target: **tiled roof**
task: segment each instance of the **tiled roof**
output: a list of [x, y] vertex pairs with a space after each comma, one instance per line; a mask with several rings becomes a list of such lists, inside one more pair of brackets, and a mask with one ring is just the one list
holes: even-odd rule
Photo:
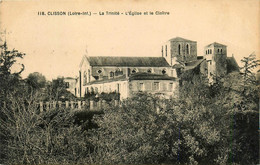
[[198, 60], [186, 63], [185, 66], [184, 71], [188, 70], [193, 69], [202, 63], [205, 59], [201, 59], [199, 60]]
[[119, 66], [138, 67], [169, 67], [169, 65], [165, 58], [161, 57], [121, 57], [103, 56], [89, 56], [87, 58], [91, 66]]
[[227, 46], [222, 44], [216, 42], [212, 43], [204, 47], [209, 47], [213, 45], [214, 46], [225, 46], [225, 47]]
[[122, 76], [109, 79], [96, 80], [88, 83], [85, 85], [97, 84], [109, 82], [120, 81], [127, 80], [126, 77], [126, 75], [122, 75]]
[[163, 75], [158, 74], [146, 73], [136, 73], [131, 75], [130, 75], [129, 79], [130, 81], [133, 80], [175, 80], [177, 79], [173, 77], [169, 77], [167, 74]]
[[191, 42], [195, 42], [197, 41], [193, 41], [179, 37], [176, 37], [169, 40], [170, 41], [178, 41], [176, 42], [183, 41]]

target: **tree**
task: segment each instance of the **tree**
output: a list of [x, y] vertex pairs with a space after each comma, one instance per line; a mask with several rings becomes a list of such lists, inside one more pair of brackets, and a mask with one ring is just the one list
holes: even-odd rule
[[156, 103], [159, 99], [152, 96], [140, 93], [133, 98], [127, 100], [122, 103], [122, 107], [109, 107], [105, 110], [104, 115], [94, 121], [98, 122], [99, 129], [92, 132], [91, 143], [96, 147], [95, 152], [91, 154], [92, 161], [91, 164], [156, 164], [168, 162], [177, 161], [178, 139], [178, 124], [175, 122], [174, 117], [171, 112], [157, 113], [156, 107]]
[[[260, 64], [260, 60], [258, 60], [256, 59], [256, 55], [253, 53], [248, 56], [249, 57], [244, 57], [241, 61], [243, 65], [240, 69], [243, 74], [243, 76], [245, 83], [249, 81], [250, 82], [256, 82], [256, 76], [254, 72], [254, 69], [258, 67]], [[259, 72], [260, 70], [256, 71]]]
[[7, 44], [5, 41], [4, 44], [0, 46], [1, 49], [0, 62], [0, 100], [5, 100], [5, 96], [11, 91], [18, 86], [19, 81], [21, 72], [24, 70], [24, 66], [25, 65], [21, 64], [21, 70], [17, 72], [13, 73], [12, 72], [11, 70], [13, 65], [16, 64], [17, 60], [17, 59], [22, 58], [26, 55], [25, 54], [20, 52], [19, 51], [14, 49], [12, 50], [8, 50]]
[[52, 82], [48, 84], [45, 92], [46, 94], [46, 99], [49, 100], [70, 100], [75, 99], [75, 96], [73, 94], [66, 90], [66, 82], [65, 82], [63, 77], [59, 77], [59, 78], [52, 80]]
[[31, 88], [37, 90], [45, 87], [46, 85], [46, 80], [45, 75], [44, 77], [41, 73], [37, 72], [33, 72], [35, 73], [30, 73], [27, 78], [26, 80], [30, 87], [33, 87]]

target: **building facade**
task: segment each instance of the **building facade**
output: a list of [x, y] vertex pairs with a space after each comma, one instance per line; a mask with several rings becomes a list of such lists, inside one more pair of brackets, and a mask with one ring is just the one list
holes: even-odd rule
[[161, 57], [128, 57], [94, 56], [83, 56], [82, 60], [80, 64], [79, 75], [77, 82], [75, 93], [77, 97], [83, 97], [88, 93], [93, 93], [97, 94], [104, 93], [116, 92], [120, 94], [120, 98], [123, 99], [133, 96], [137, 92], [146, 92], [156, 94], [160, 94], [168, 96], [172, 95], [179, 83], [178, 79], [180, 70], [183, 72], [194, 69], [199, 67], [201, 73], [207, 76], [210, 82], [213, 82], [215, 76], [220, 76], [226, 74], [231, 71], [227, 68], [232, 68], [237, 71], [238, 70], [238, 66], [234, 58], [227, 57], [227, 46], [215, 42], [206, 46], [204, 52], [203, 56], [197, 56], [197, 42], [178, 37], [177, 37], [167, 41], [167, 42], [162, 45], [162, 53]]

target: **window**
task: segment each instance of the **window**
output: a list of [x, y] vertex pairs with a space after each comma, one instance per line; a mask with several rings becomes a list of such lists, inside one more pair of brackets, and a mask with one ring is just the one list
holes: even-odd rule
[[180, 56], [181, 52], [181, 45], [179, 43], [178, 48], [178, 53]]
[[123, 75], [123, 70], [122, 72], [120, 68], [117, 68], [115, 72], [115, 76]]
[[84, 76], [83, 81], [83, 85], [86, 85], [87, 83], [87, 74], [85, 70], [83, 76]]
[[222, 48], [221, 50], [221, 55], [222, 53]]
[[207, 49], [206, 51], [206, 56], [207, 54]]
[[217, 52], [219, 53], [220, 52], [219, 48]]
[[164, 54], [163, 53], [163, 45], [162, 47], [162, 51], [161, 49], [162, 54], [162, 58]]
[[169, 83], [169, 91], [173, 91], [173, 83]]
[[189, 47], [188, 43], [186, 46], [186, 54], [190, 54]]
[[114, 76], [114, 72], [111, 71], [110, 74], [110, 78], [113, 78]]
[[163, 69], [162, 72], [162, 74], [166, 74], [166, 69]]
[[139, 91], [144, 91], [144, 83], [139, 83]]
[[212, 54], [212, 49], [210, 49], [210, 54]]
[[166, 56], [167, 58], [167, 45], [165, 45], [165, 50]]
[[137, 72], [137, 69], [135, 67], [132, 71], [133, 74]]
[[90, 82], [90, 70], [88, 68], [88, 82]]
[[159, 82], [154, 82], [153, 85], [153, 90], [158, 91], [159, 89]]
[[69, 82], [66, 82], [65, 84], [66, 88], [69, 88]]
[[103, 73], [102, 72], [102, 70], [100, 69], [96, 72], [99, 74]]

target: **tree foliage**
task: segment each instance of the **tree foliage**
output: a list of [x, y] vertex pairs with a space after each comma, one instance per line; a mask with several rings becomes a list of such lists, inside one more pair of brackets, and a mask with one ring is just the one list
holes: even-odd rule
[[29, 86], [33, 88], [31, 89], [37, 90], [45, 87], [47, 82], [45, 76], [38, 72], [33, 72], [35, 73], [30, 73], [27, 78], [28, 79], [26, 79]]
[[19, 85], [20, 76], [21, 72], [24, 70], [24, 66], [25, 65], [21, 64], [21, 70], [17, 72], [12, 73], [12, 68], [19, 58], [23, 58], [25, 55], [26, 54], [22, 53], [15, 49], [11, 50], [9, 50], [6, 42], [4, 42], [4, 44], [0, 46], [1, 51], [0, 60], [0, 101], [3, 101], [8, 93], [9, 92], [13, 90]]

